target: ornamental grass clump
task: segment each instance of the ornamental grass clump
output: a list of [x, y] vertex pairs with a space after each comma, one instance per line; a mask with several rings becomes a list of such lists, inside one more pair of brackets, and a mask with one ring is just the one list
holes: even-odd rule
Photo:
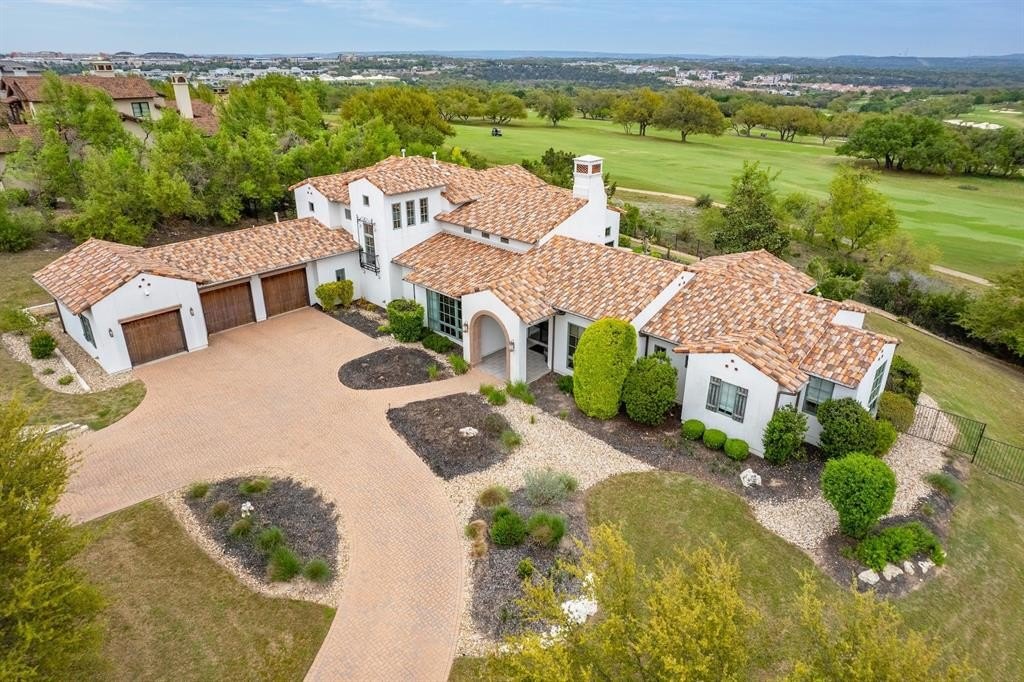
[[244, 481], [239, 484], [239, 492], [243, 495], [248, 496], [265, 492], [270, 488], [271, 482], [265, 478], [254, 478]]
[[327, 562], [322, 559], [315, 558], [306, 563], [302, 570], [304, 577], [314, 582], [325, 583], [331, 576], [331, 571]]
[[210, 515], [216, 518], [221, 518], [227, 515], [231, 508], [230, 503], [226, 500], [218, 500], [210, 507]]
[[510, 382], [505, 389], [509, 396], [530, 405], [535, 405], [536, 399], [525, 381]]
[[490, 531], [491, 539], [496, 545], [509, 547], [521, 544], [525, 538], [527, 533], [526, 524], [520, 515], [506, 505], [497, 508], [494, 512]]
[[501, 389], [489, 384], [481, 384], [479, 389], [481, 394], [484, 395], [487, 400], [491, 405], [500, 406], [507, 404], [507, 395], [504, 390]]
[[477, 499], [478, 504], [485, 508], [492, 508], [505, 503], [510, 499], [510, 492], [507, 487], [499, 485], [493, 485], [484, 489], [479, 495]]
[[505, 429], [501, 434], [500, 438], [503, 446], [506, 450], [510, 451], [519, 446], [522, 442], [521, 436], [513, 430], [509, 429]]
[[607, 318], [596, 321], [585, 329], [580, 338], [573, 356], [573, 395], [580, 410], [588, 416], [603, 419], [610, 419], [618, 414], [625, 380], [636, 355], [637, 342], [636, 329], [626, 321]]
[[278, 526], [273, 526], [262, 531], [256, 539], [256, 546], [263, 553], [268, 554], [272, 552], [278, 547], [284, 544], [285, 540], [284, 532]]
[[566, 521], [563, 516], [541, 512], [536, 512], [529, 519], [527, 523], [527, 529], [531, 542], [544, 547], [552, 547], [558, 544], [566, 531]]
[[575, 492], [578, 486], [576, 479], [567, 473], [546, 468], [527, 471], [524, 476], [524, 490], [527, 498], [531, 504], [539, 506], [549, 506], [566, 500], [571, 493]]
[[283, 545], [275, 548], [271, 555], [268, 570], [271, 581], [280, 582], [284, 582], [289, 581], [301, 572], [302, 568], [302, 563], [291, 549]]
[[229, 535], [236, 538], [249, 535], [253, 527], [253, 523], [251, 517], [244, 517], [234, 522], [229, 529]]
[[206, 482], [193, 483], [187, 490], [186, 495], [189, 499], [200, 499], [205, 497], [208, 493], [210, 489], [210, 484]]
[[457, 375], [461, 375], [466, 373], [470, 368], [469, 363], [465, 360], [463, 356], [456, 353], [452, 353], [448, 355], [448, 361], [453, 371]]

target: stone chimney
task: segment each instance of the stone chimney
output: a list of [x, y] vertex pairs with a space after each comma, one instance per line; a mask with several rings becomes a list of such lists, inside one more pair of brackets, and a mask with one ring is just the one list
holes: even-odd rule
[[105, 77], [112, 77], [115, 75], [113, 65], [109, 60], [98, 59], [91, 62], [91, 68], [90, 75]]
[[192, 119], [194, 118], [188, 82], [186, 76], [180, 73], [176, 73], [169, 78], [173, 88], [174, 97], [179, 114], [184, 119]]
[[599, 203], [603, 209], [607, 203], [607, 198], [604, 187], [602, 174], [603, 164], [603, 158], [591, 155], [585, 155], [574, 159], [574, 173], [573, 196], [584, 200]]

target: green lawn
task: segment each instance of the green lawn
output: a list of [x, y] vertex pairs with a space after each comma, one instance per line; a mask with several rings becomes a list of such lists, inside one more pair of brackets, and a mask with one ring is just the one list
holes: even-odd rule
[[1024, 447], [1024, 371], [980, 354], [966, 351], [895, 321], [870, 313], [866, 326], [871, 329], [900, 338], [902, 342], [896, 351], [921, 369], [925, 392], [933, 397], [943, 408], [987, 423], [986, 436]]
[[[740, 171], [744, 160], [759, 161], [781, 172], [776, 184], [783, 194], [799, 190], [823, 198], [835, 168], [845, 160], [835, 155], [833, 145], [822, 145], [809, 138], [797, 143], [782, 143], [768, 135], [768, 139], [738, 137], [732, 131], [720, 137], [697, 135], [683, 145], [672, 132], [649, 130], [647, 137], [623, 134], [621, 127], [611, 122], [571, 119], [554, 128], [533, 117], [529, 121], [503, 126], [503, 137], [490, 137], [490, 124], [457, 125], [453, 144], [481, 155], [494, 162], [511, 163], [540, 156], [548, 147], [575, 152], [596, 154], [607, 159], [606, 169], [620, 186], [690, 195], [709, 193], [717, 200], [724, 199], [732, 177]], [[879, 188], [891, 198], [903, 224], [922, 243], [935, 245], [941, 251], [940, 265], [987, 277], [1011, 268], [1024, 257], [1024, 181], [989, 178], [945, 178], [925, 175], [888, 173], [879, 181]], [[959, 189], [961, 185], [976, 188], [972, 190]]]
[[[119, 419], [136, 407], [145, 396], [145, 386], [137, 380], [118, 388], [101, 392], [78, 395], [59, 393], [46, 388], [36, 380], [27, 366], [11, 358], [5, 350], [0, 350], [0, 402], [16, 396], [33, 409], [33, 423], [49, 424], [70, 422], [84, 423], [94, 429], [100, 429]], [[48, 302], [49, 298], [31, 279], [31, 274], [60, 255], [57, 251], [30, 250], [15, 254], [0, 254], [0, 308], [11, 306], [19, 307]]]
[[[1024, 128], [1024, 110], [1020, 104], [1007, 104], [992, 104], [976, 105], [971, 112], [957, 116], [961, 120], [993, 123], [1008, 127]], [[1014, 110], [1019, 113], [1005, 113], [1009, 110]]]
[[267, 597], [252, 592], [205, 554], [181, 528], [168, 510], [160, 502], [148, 501], [84, 525], [81, 529], [92, 537], [89, 545], [76, 561], [99, 588], [108, 602], [102, 617], [105, 633], [104, 654], [110, 665], [106, 680], [301, 680], [311, 664], [333, 619], [334, 609], [311, 603]]

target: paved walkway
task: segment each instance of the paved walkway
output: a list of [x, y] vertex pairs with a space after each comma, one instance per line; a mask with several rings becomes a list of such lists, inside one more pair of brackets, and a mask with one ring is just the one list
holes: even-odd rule
[[147, 397], [135, 411], [106, 429], [85, 434], [75, 441], [84, 458], [60, 507], [78, 521], [87, 521], [198, 480], [208, 480], [249, 468], [280, 467], [316, 481], [337, 505], [346, 529], [350, 558], [336, 617], [307, 677], [313, 680], [446, 680], [458, 633], [463, 581], [462, 545], [453, 507], [441, 482], [388, 426], [385, 413], [389, 406], [460, 391], [475, 390], [484, 377], [478, 371], [437, 383], [376, 391], [355, 391], [341, 385], [336, 372], [344, 361], [380, 348], [380, 343], [314, 310], [302, 310], [213, 337], [208, 349], [139, 368], [135, 374], [147, 384]]

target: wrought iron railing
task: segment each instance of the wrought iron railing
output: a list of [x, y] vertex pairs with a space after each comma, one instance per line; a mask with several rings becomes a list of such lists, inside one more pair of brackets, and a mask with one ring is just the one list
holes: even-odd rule
[[373, 252], [369, 252], [361, 248], [359, 251], [359, 259], [361, 268], [376, 273], [380, 272], [379, 260], [377, 255]]

